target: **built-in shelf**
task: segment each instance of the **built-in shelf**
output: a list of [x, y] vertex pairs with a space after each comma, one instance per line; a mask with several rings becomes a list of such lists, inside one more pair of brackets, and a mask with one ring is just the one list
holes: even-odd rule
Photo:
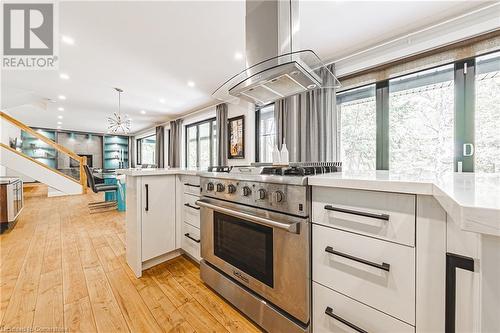
[[[56, 168], [57, 153], [56, 149], [50, 146], [46, 143], [28, 133], [24, 131], [21, 131], [21, 138], [22, 142], [21, 147], [21, 151], [26, 155], [34, 159], [36, 159], [48, 166], [52, 168]], [[56, 138], [56, 132], [48, 130], [42, 130], [38, 129], [37, 132], [42, 135], [55, 142]], [[35, 151], [42, 151], [47, 155], [43, 156], [39, 156]]]
[[129, 138], [125, 136], [103, 136], [103, 150], [104, 154], [103, 158], [104, 162], [104, 169], [128, 168], [129, 164], [128, 153], [129, 155], [129, 146], [128, 144]]

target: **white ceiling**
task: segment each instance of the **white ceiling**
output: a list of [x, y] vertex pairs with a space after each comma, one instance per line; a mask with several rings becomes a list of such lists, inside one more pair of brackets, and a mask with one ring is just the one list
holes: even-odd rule
[[[203, 106], [214, 104], [211, 94], [224, 81], [244, 68], [244, 60], [235, 60], [235, 52], [244, 53], [244, 26], [245, 6], [243, 1], [190, 1], [136, 2], [60, 2], [60, 33], [74, 38], [75, 45], [60, 44], [60, 71], [2, 71], [2, 108], [7, 108], [16, 117], [32, 126], [55, 128], [60, 120], [64, 129], [99, 132], [106, 132], [106, 116], [117, 110], [117, 95], [113, 87], [123, 88], [122, 111], [132, 117], [132, 132], [136, 132]], [[300, 47], [313, 49], [324, 59], [332, 60], [463, 13], [484, 4], [484, 2], [466, 1], [402, 1], [398, 2], [380, 1], [305, 1], [301, 3]], [[48, 102], [46, 109], [41, 102], [44, 98], [53, 99], [56, 103]], [[59, 73], [68, 73], [70, 80], [60, 80]], [[67, 96], [65, 101], [58, 101], [59, 94]], [[194, 81], [195, 87], [188, 87], [187, 81]], [[57, 107], [64, 107], [65, 111], [57, 111]], [[162, 97], [166, 103], [159, 102]]]

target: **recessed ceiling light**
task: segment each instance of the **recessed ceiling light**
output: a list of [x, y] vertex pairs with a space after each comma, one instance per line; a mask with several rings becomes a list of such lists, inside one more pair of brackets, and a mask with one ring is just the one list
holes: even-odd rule
[[63, 119], [63, 117], [64, 116], [60, 115], [56, 118], [61, 119]]
[[166, 102], [164, 98], [160, 98], [159, 101], [160, 103], [164, 104]]
[[66, 96], [62, 95], [60, 95], [57, 97], [61, 100], [66, 100]]
[[64, 73], [62, 73], [58, 76], [62, 79], [67, 80], [70, 78], [68, 74]]
[[196, 84], [192, 81], [188, 81], [187, 84], [189, 87], [194, 87], [195, 85]]
[[234, 57], [236, 60], [241, 60], [243, 58], [243, 54], [240, 52], [235, 52]]
[[142, 114], [146, 114], [146, 111], [145, 110], [141, 110], [140, 113]]
[[58, 109], [56, 110], [60, 111], [64, 111], [64, 108], [62, 107], [58, 107]]
[[58, 125], [62, 125], [62, 122], [58, 121], [57, 123]]
[[62, 42], [64, 42], [66, 44], [70, 45], [74, 45], [75, 42], [73, 38], [65, 35], [64, 34], [61, 38]]

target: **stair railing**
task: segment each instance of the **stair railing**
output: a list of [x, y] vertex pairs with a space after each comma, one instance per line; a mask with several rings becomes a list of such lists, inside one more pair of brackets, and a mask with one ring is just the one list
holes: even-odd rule
[[69, 149], [55, 142], [14, 118], [2, 111], [0, 111], [0, 119], [5, 120], [32, 136], [40, 140], [58, 152], [65, 155], [78, 162], [79, 168], [79, 180], [77, 180], [39, 161], [1, 142], [0, 143], [1, 146], [23, 156], [44, 167], [65, 177], [81, 184], [82, 188], [82, 193], [86, 193], [87, 187], [87, 179], [84, 167], [86, 164], [86, 157], [80, 156]]

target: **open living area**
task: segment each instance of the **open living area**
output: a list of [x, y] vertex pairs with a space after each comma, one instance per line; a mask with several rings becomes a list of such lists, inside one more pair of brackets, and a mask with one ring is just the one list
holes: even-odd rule
[[500, 333], [500, 1], [219, 0], [215, 1], [5, 1], [1, 3], [2, 48], [0, 117], [0, 332], [135, 332], [404, 333]]

